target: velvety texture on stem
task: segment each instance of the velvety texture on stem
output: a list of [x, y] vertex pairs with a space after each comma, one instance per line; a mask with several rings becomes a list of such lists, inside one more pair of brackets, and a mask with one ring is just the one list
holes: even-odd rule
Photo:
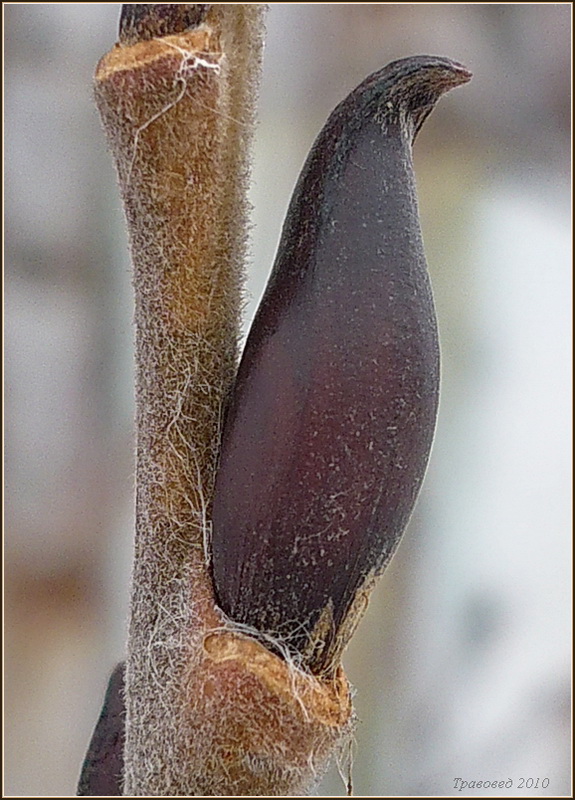
[[122, 4], [119, 29], [119, 42], [123, 45], [128, 45], [151, 39], [185, 32], [197, 27], [205, 21], [211, 4], [138, 4]]
[[443, 93], [471, 79], [466, 67], [444, 58], [421, 55], [396, 61], [368, 78], [335, 109], [313, 146], [291, 200], [271, 278], [251, 329], [227, 411], [213, 506], [212, 565], [218, 603], [230, 618], [259, 632], [266, 642], [314, 674], [332, 674], [366, 604], [370, 589], [393, 555], [413, 509], [425, 473], [436, 423], [439, 387], [439, 348], [435, 314], [419, 223], [411, 150], [417, 131]]
[[134, 272], [136, 343], [136, 534], [125, 689], [126, 717], [123, 794], [141, 796], [305, 794], [323, 771], [351, 718], [350, 692], [341, 670], [327, 683], [300, 673], [227, 621], [215, 602], [208, 565], [209, 517], [219, 447], [223, 404], [235, 378], [247, 223], [248, 151], [263, 40], [262, 4], [165, 5], [138, 4], [123, 8], [119, 43], [99, 62], [95, 79], [96, 100], [116, 166], [126, 215]]

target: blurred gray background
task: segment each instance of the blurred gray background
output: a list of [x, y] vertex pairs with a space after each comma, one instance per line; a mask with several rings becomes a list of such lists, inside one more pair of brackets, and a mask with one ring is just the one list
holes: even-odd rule
[[[354, 780], [356, 794], [458, 795], [454, 780], [511, 780], [514, 787], [470, 794], [555, 795], [570, 792], [571, 370], [570, 62], [571, 4], [271, 4], [253, 172], [254, 231], [248, 282], [247, 327], [265, 283], [290, 194], [313, 139], [336, 103], [369, 73], [393, 59], [415, 53], [445, 54], [471, 67], [475, 79], [441, 101], [416, 142], [415, 157], [423, 228], [441, 328], [443, 380], [439, 426], [426, 482], [412, 523], [345, 657], [360, 720], [356, 738]], [[90, 93], [96, 60], [115, 42], [119, 4], [5, 4], [6, 283], [5, 793], [13, 795], [72, 795], [110, 670], [123, 657], [133, 528], [132, 303], [129, 260], [115, 176]], [[330, 795], [345, 794], [335, 768], [318, 791]]]

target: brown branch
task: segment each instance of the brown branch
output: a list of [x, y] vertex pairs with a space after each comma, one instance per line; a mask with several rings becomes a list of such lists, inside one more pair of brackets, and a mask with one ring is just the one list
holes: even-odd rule
[[306, 792], [322, 771], [352, 717], [348, 686], [340, 669], [328, 684], [303, 674], [248, 637], [230, 629], [216, 605], [207, 560], [208, 523], [219, 446], [222, 405], [235, 375], [246, 233], [247, 149], [251, 138], [254, 98], [261, 58], [263, 5], [257, 4], [176, 5], [140, 4], [128, 7], [122, 17], [120, 42], [99, 63], [94, 84], [97, 102], [118, 172], [127, 221], [134, 269], [137, 383], [136, 538], [126, 679], [126, 736], [123, 792], [129, 795], [286, 795]]

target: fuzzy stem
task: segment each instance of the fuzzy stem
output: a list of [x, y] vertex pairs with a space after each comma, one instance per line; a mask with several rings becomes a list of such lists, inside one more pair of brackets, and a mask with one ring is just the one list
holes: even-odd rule
[[127, 664], [125, 679], [126, 723], [123, 794], [143, 796], [295, 794], [307, 791], [327, 762], [352, 716], [348, 688], [341, 670], [329, 684], [301, 674], [245, 634], [232, 631], [215, 603], [207, 559], [210, 509], [220, 437], [221, 410], [235, 375], [247, 220], [247, 156], [261, 55], [263, 4], [218, 4], [210, 6], [141, 5], [144, 14], [124, 18], [120, 43], [98, 63], [95, 84], [97, 102], [117, 169], [126, 215], [134, 270], [136, 345], [137, 462], [136, 467], [136, 533]]

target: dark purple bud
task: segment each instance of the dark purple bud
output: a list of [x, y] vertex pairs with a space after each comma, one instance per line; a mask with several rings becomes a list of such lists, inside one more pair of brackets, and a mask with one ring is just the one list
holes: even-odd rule
[[106, 693], [103, 707], [91, 740], [82, 768], [77, 792], [77, 796], [115, 796], [122, 795], [124, 734], [125, 728], [125, 710], [123, 694], [125, 665], [121, 663], [115, 669], [110, 679]]
[[445, 58], [422, 56], [396, 61], [368, 78], [335, 109], [311, 150], [291, 201], [272, 275], [249, 335], [226, 416], [213, 507], [212, 561], [216, 598], [227, 616], [273, 639], [315, 675], [331, 672], [366, 603], [368, 589], [390, 560], [412, 512], [426, 469], [436, 423], [439, 383], [439, 350], [435, 313], [420, 231], [411, 149], [415, 135], [441, 95], [472, 77], [464, 67]]

